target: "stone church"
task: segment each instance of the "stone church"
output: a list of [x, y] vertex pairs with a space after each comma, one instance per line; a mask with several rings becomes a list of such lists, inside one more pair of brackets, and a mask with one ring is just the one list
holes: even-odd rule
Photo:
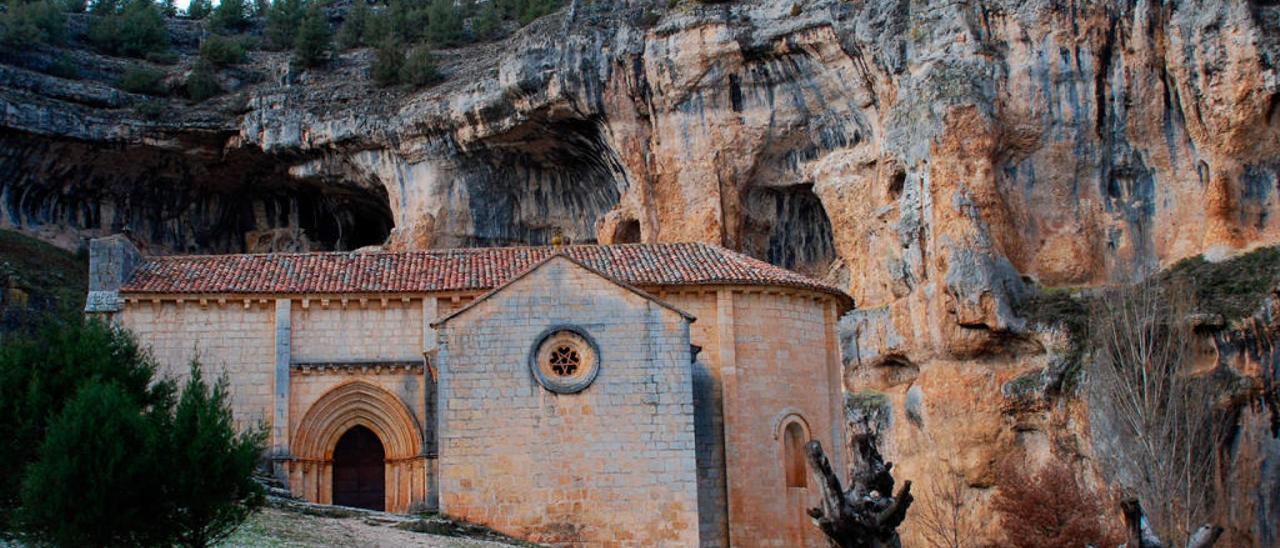
[[[836, 320], [854, 304], [839, 288], [713, 245], [693, 243], [202, 256], [143, 256], [122, 236], [92, 241], [90, 292], [86, 309], [133, 331], [169, 375], [182, 376], [193, 358], [229, 377], [235, 416], [243, 427], [261, 424], [269, 431], [270, 461], [294, 495], [308, 500], [398, 512], [433, 510], [538, 543], [622, 546], [784, 546], [825, 545], [804, 511], [817, 502], [817, 490], [805, 467], [802, 445], [815, 438], [828, 448], [844, 446], [840, 356]], [[837, 471], [844, 468], [842, 451], [831, 451]]]

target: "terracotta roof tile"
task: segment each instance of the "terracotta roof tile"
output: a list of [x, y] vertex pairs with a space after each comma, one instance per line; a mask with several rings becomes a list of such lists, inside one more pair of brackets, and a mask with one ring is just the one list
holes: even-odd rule
[[[125, 293], [206, 294], [275, 294], [416, 293], [464, 290], [489, 290], [502, 284], [558, 251], [551, 247], [510, 247], [362, 253], [335, 252], [148, 257], [121, 290]], [[765, 285], [810, 289], [849, 299], [847, 294], [831, 285], [718, 246], [700, 243], [586, 245], [559, 248], [568, 256], [621, 281], [635, 286], [671, 286], [708, 284]]]

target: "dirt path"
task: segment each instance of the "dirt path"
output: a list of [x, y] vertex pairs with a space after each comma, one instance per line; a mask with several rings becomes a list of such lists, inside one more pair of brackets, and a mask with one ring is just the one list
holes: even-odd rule
[[325, 517], [284, 510], [268, 506], [252, 517], [230, 538], [222, 545], [229, 547], [403, 547], [409, 546], [470, 548], [507, 547], [511, 546], [500, 543], [414, 532], [397, 527], [401, 522], [366, 516], [340, 517]]

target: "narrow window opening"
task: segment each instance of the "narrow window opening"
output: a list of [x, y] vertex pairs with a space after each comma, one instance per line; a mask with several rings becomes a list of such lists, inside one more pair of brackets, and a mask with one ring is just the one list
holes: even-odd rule
[[784, 433], [784, 451], [786, 482], [787, 487], [794, 487], [803, 488], [807, 486], [807, 473], [804, 452], [805, 436], [802, 426], [797, 422], [792, 422], [786, 426]]

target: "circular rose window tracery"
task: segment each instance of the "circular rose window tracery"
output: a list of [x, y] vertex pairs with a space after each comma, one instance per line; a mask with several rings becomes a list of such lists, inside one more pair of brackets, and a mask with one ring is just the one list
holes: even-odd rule
[[598, 351], [593, 341], [587, 337], [583, 331], [572, 327], [560, 327], [549, 330], [540, 337], [534, 347], [530, 357], [530, 366], [536, 380], [546, 389], [559, 393], [573, 393], [585, 389], [594, 379], [598, 371]]

